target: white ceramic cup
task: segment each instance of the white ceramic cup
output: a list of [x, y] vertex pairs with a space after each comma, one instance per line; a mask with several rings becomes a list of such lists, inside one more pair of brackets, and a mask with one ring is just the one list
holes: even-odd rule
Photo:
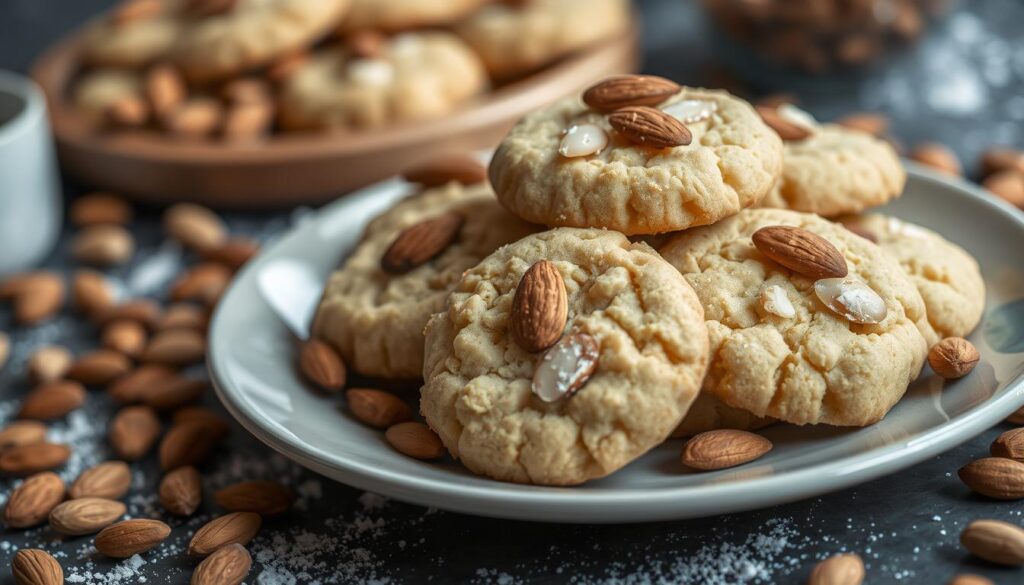
[[62, 215], [62, 198], [55, 152], [48, 120], [45, 98], [36, 84], [22, 75], [0, 70], [0, 274], [24, 269], [40, 262], [52, 249], [59, 235]]

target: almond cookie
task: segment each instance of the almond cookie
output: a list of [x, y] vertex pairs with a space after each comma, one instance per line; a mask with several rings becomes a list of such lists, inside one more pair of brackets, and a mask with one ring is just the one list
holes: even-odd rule
[[928, 322], [937, 334], [932, 343], [946, 337], [965, 337], [978, 325], [984, 310], [986, 287], [976, 260], [964, 250], [933, 231], [899, 219], [878, 214], [844, 217], [842, 223], [859, 233], [874, 239], [881, 248], [901, 265], [924, 299]]
[[93, 70], [81, 76], [74, 84], [71, 91], [71, 99], [77, 109], [90, 123], [97, 124], [103, 121], [112, 105], [123, 98], [140, 95], [142, 90], [142, 80], [138, 74], [129, 70], [109, 68], [102, 68]]
[[460, 19], [483, 5], [486, 0], [352, 0], [351, 8], [341, 23], [340, 31], [344, 34], [362, 30], [372, 30], [392, 32], [425, 27], [445, 25]]
[[[444, 307], [444, 299], [464, 272], [499, 247], [536, 231], [537, 227], [519, 220], [500, 207], [487, 185], [464, 186], [452, 183], [407, 198], [369, 223], [361, 241], [341, 268], [332, 275], [327, 285], [313, 324], [313, 335], [333, 345], [351, 368], [365, 375], [392, 378], [418, 378], [423, 370], [423, 330], [430, 316]], [[455, 229], [454, 240], [436, 255], [417, 266], [385, 267], [385, 256], [400, 235], [417, 224], [454, 215], [463, 223]]]
[[140, 68], [168, 55], [182, 32], [184, 25], [181, 15], [184, 5], [183, 0], [130, 0], [89, 25], [82, 36], [81, 50], [82, 60], [89, 65], [107, 67]]
[[906, 173], [896, 152], [890, 144], [865, 132], [833, 124], [817, 124], [812, 117], [790, 105], [784, 105], [779, 108], [780, 115], [789, 117], [789, 121], [806, 130], [806, 138], [785, 141], [784, 160], [781, 179], [769, 195], [758, 206], [763, 207], [789, 209], [831, 217], [859, 212], [869, 208], [879, 206], [901, 195], [906, 181]]
[[465, 44], [452, 34], [443, 32], [399, 34], [380, 46], [380, 55], [370, 58], [358, 57], [348, 48], [329, 49], [314, 56], [311, 61], [289, 78], [281, 93], [281, 124], [288, 129], [356, 129], [380, 127], [388, 124], [443, 116], [486, 88], [487, 78], [480, 61]]
[[[695, 290], [705, 310], [713, 357], [703, 389], [733, 407], [743, 409], [758, 417], [771, 417], [795, 424], [821, 423], [844, 426], [863, 426], [879, 421], [904, 393], [910, 382], [920, 373], [928, 349], [918, 322], [926, 323], [923, 298], [898, 264], [876, 245], [836, 224], [813, 215], [783, 210], [747, 210], [717, 224], [679, 234], [661, 249], [663, 257], [678, 268]], [[786, 238], [753, 243], [755, 231], [772, 226], [795, 226]]]
[[[464, 274], [449, 297], [446, 310], [432, 317], [426, 329], [425, 385], [421, 392], [421, 411], [451, 453], [474, 472], [505, 481], [567, 486], [608, 475], [663, 441], [677, 425], [697, 395], [708, 362], [707, 334], [699, 303], [684, 279], [647, 244], [630, 242], [621, 234], [605, 230], [562, 228], [533, 235], [500, 249]], [[555, 327], [551, 347], [532, 352], [525, 349], [522, 334], [522, 307], [550, 307], [541, 321]], [[547, 292], [565, 304], [515, 300], [523, 288]], [[525, 273], [536, 265], [546, 267], [546, 278], [523, 283]]]
[[456, 32], [470, 44], [482, 58], [489, 72], [496, 78], [509, 78], [519, 76], [548, 64], [568, 54], [606, 39], [625, 33], [631, 21], [630, 6], [628, 0], [527, 0], [522, 2], [496, 3], [485, 7], [456, 27]]
[[[722, 91], [681, 88], [655, 107], [641, 110], [649, 118], [660, 120], [659, 124], [640, 123], [618, 127], [642, 132], [633, 137], [611, 127], [619, 112], [608, 113], [592, 109], [573, 97], [527, 116], [512, 129], [497, 150], [488, 173], [501, 203], [523, 219], [552, 226], [597, 227], [617, 230], [630, 235], [661, 233], [714, 223], [756, 203], [766, 195], [778, 177], [782, 164], [782, 141], [761, 120], [750, 105]], [[660, 147], [633, 142], [649, 137], [657, 141], [667, 137], [687, 144], [672, 147]]]

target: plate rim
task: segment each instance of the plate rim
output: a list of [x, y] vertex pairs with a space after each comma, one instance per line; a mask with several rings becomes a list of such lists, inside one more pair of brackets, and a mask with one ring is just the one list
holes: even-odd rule
[[[414, 461], [401, 473], [349, 460], [327, 458], [320, 450], [294, 437], [287, 430], [274, 432], [280, 425], [262, 414], [248, 401], [230, 391], [221, 374], [220, 355], [221, 340], [217, 333], [233, 295], [240, 294], [240, 284], [268, 258], [262, 253], [239, 274], [218, 305], [211, 321], [207, 366], [217, 396], [234, 418], [260, 441], [285, 456], [322, 475], [353, 486], [407, 502], [481, 516], [522, 520], [586, 523], [645, 522], [699, 517], [758, 509], [847, 488], [901, 470], [961, 444], [999, 423], [1024, 403], [1024, 371], [1017, 371], [1000, 396], [990, 398], [958, 417], [935, 426], [904, 443], [890, 444], [816, 466], [723, 483], [645, 488], [639, 491], [620, 488], [598, 491], [509, 483], [495, 480], [483, 486], [425, 478], [416, 473]], [[984, 194], [983, 189], [960, 178], [942, 176], [906, 160], [908, 180], [923, 181], [956, 190], [1010, 218], [1024, 234], [1024, 214], [1003, 201]], [[375, 193], [386, 181], [361, 190], [318, 210], [314, 220], [289, 229], [269, 250], [302, 236], [301, 231], [335, 213], [337, 208], [352, 205]]]

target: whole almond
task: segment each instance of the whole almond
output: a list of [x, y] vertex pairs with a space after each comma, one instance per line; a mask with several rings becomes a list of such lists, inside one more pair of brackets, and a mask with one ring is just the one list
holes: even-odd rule
[[729, 429], [719, 429], [697, 434], [688, 441], [682, 451], [682, 463], [688, 467], [700, 470], [712, 470], [723, 469], [744, 464], [759, 458], [771, 450], [773, 445], [767, 438], [745, 431]]
[[106, 109], [106, 117], [109, 124], [117, 128], [137, 128], [147, 124], [150, 117], [150, 105], [141, 95], [125, 95], [112, 102]]
[[106, 556], [114, 558], [127, 558], [147, 551], [158, 545], [169, 536], [171, 531], [170, 527], [161, 521], [149, 519], [132, 519], [116, 523], [105, 528], [95, 537], [94, 544], [98, 552]]
[[816, 280], [827, 278], [845, 277], [848, 273], [845, 259], [841, 252], [830, 242], [817, 234], [800, 228], [788, 226], [769, 226], [757, 230], [752, 237], [753, 244], [760, 252], [773, 261], [803, 276]]
[[0, 452], [0, 472], [12, 475], [27, 475], [56, 468], [63, 465], [70, 456], [71, 450], [67, 445], [48, 443], [43, 442], [11, 447]]
[[102, 325], [119, 320], [132, 320], [140, 323], [148, 329], [153, 329], [161, 317], [162, 311], [159, 305], [154, 301], [147, 299], [135, 299], [121, 303], [102, 313], [97, 314], [95, 320], [98, 324]]
[[1024, 530], [1018, 526], [997, 520], [983, 519], [971, 522], [962, 532], [960, 538], [961, 544], [970, 552], [976, 556], [993, 563], [1010, 566], [1017, 566], [1024, 565]]
[[1024, 151], [1005, 147], [996, 147], [988, 149], [984, 153], [981, 162], [983, 176], [986, 177], [1001, 172], [1010, 170], [1024, 175]]
[[622, 75], [608, 78], [592, 86], [583, 93], [583, 101], [590, 107], [600, 111], [610, 111], [629, 106], [655, 106], [681, 90], [680, 86], [672, 81], [661, 77], [646, 75]]
[[119, 457], [131, 461], [137, 460], [147, 453], [160, 435], [161, 427], [159, 420], [153, 410], [146, 406], [130, 406], [119, 411], [111, 421], [108, 432], [108, 439], [114, 451]]
[[203, 251], [203, 258], [208, 261], [219, 263], [234, 271], [238, 270], [251, 259], [259, 253], [260, 249], [260, 245], [257, 241], [246, 238], [233, 238], [220, 246]]
[[11, 570], [16, 585], [62, 585], [64, 581], [63, 571], [59, 563], [48, 553], [42, 550], [25, 548], [17, 551], [14, 556], [11, 563]]
[[1024, 462], [1024, 428], [1015, 428], [1001, 434], [990, 446], [990, 452], [993, 457], [1001, 457]]
[[104, 327], [101, 337], [104, 347], [118, 352], [132, 358], [138, 357], [146, 346], [147, 336], [145, 328], [137, 321], [121, 320], [112, 322]]
[[163, 379], [153, 384], [142, 397], [142, 402], [156, 410], [161, 412], [173, 410], [196, 401], [203, 395], [208, 385], [205, 380], [181, 377]]
[[182, 407], [174, 411], [172, 418], [173, 423], [177, 424], [192, 421], [201, 421], [217, 425], [223, 428], [225, 435], [229, 431], [230, 427], [229, 423], [223, 417], [207, 407], [196, 405]]
[[321, 389], [333, 392], [341, 390], [345, 385], [347, 377], [347, 370], [341, 358], [333, 348], [324, 342], [316, 339], [310, 339], [301, 346], [299, 357], [299, 367], [302, 374], [306, 379], [315, 384]]
[[13, 421], [0, 430], [0, 451], [13, 447], [35, 444], [45, 442], [47, 429], [45, 424], [37, 421]]
[[164, 124], [167, 130], [171, 135], [180, 139], [189, 140], [203, 139], [215, 133], [221, 126], [223, 115], [223, 109], [219, 101], [211, 98], [201, 97], [190, 99], [168, 115], [164, 120]]
[[177, 303], [169, 306], [156, 326], [157, 331], [162, 331], [172, 329], [190, 329], [202, 332], [206, 332], [208, 325], [208, 315], [206, 311], [197, 306], [187, 303]]
[[691, 144], [692, 136], [690, 132], [682, 122], [670, 115], [657, 109], [646, 106], [631, 106], [619, 109], [608, 116], [608, 123], [616, 130], [632, 142], [636, 144], [656, 148], [667, 148]]
[[974, 491], [991, 498], [1003, 500], [1016, 500], [1024, 498], [1024, 463], [1009, 459], [998, 457], [989, 457], [975, 460], [959, 469], [958, 474], [961, 480]]
[[257, 141], [264, 138], [268, 135], [273, 124], [275, 109], [274, 103], [269, 99], [263, 102], [257, 102], [238, 104], [231, 107], [225, 112], [221, 129], [221, 134], [225, 141], [237, 143]]
[[219, 217], [207, 208], [187, 203], [179, 203], [168, 209], [164, 216], [164, 228], [170, 236], [186, 247], [200, 252], [221, 246], [228, 240], [227, 228]]
[[403, 172], [403, 176], [407, 181], [420, 184], [426, 188], [438, 187], [454, 181], [464, 185], [471, 185], [483, 182], [487, 179], [487, 169], [474, 155], [453, 153], [431, 159]]
[[174, 329], [159, 332], [151, 339], [142, 353], [141, 358], [142, 362], [174, 366], [184, 366], [200, 362], [204, 359], [206, 350], [206, 339], [204, 335], [193, 330], [183, 329]]
[[64, 282], [60, 275], [46, 270], [14, 275], [0, 282], [0, 300], [10, 300], [14, 307], [15, 320], [21, 325], [34, 325], [50, 318], [63, 307], [65, 296], [65, 287]]
[[170, 293], [171, 299], [176, 302], [187, 301], [198, 301], [208, 305], [214, 304], [219, 298], [230, 282], [233, 273], [229, 268], [221, 264], [209, 262], [197, 266], [185, 272], [173, 283]]
[[150, 70], [146, 76], [144, 84], [146, 96], [150, 103], [150, 108], [156, 117], [162, 119], [167, 117], [179, 109], [184, 102], [187, 95], [187, 89], [184, 81], [177, 69], [167, 65], [158, 65]]
[[265, 102], [271, 99], [272, 90], [266, 81], [253, 77], [235, 79], [228, 82], [223, 86], [220, 93], [223, 99], [230, 104], [238, 105], [243, 104]]
[[865, 568], [862, 560], [858, 555], [851, 553], [834, 555], [817, 564], [812, 571], [807, 585], [861, 585], [865, 577]]
[[288, 488], [276, 482], [270, 481], [246, 481], [223, 488], [215, 493], [214, 498], [217, 504], [230, 511], [237, 512], [252, 512], [265, 517], [282, 514], [290, 509], [293, 501], [293, 494]]
[[889, 128], [889, 119], [885, 115], [871, 112], [861, 112], [847, 115], [835, 121], [839, 125], [848, 128], [861, 131], [877, 137], [883, 136]]
[[972, 371], [980, 360], [980, 354], [971, 342], [959, 337], [950, 337], [944, 339], [930, 349], [928, 356], [928, 361], [933, 370], [942, 377], [948, 379], [955, 379], [963, 377]]
[[989, 579], [978, 575], [970, 574], [958, 574], [949, 581], [947, 585], [995, 585], [995, 583]]
[[780, 113], [777, 108], [758, 105], [756, 109], [762, 120], [770, 128], [777, 133], [782, 140], [787, 141], [800, 141], [806, 139], [812, 134], [811, 130], [803, 126], [788, 119]]
[[69, 496], [73, 499], [88, 497], [103, 498], [117, 500], [124, 496], [131, 487], [132, 478], [131, 471], [128, 465], [121, 461], [106, 461], [82, 472], [72, 485], [69, 491]]
[[117, 402], [121, 404], [132, 404], [142, 402], [147, 394], [151, 393], [152, 388], [177, 377], [177, 371], [167, 366], [155, 364], [144, 364], [117, 380], [107, 388], [107, 393]]
[[164, 508], [172, 514], [180, 516], [189, 516], [197, 510], [202, 500], [202, 484], [201, 477], [197, 469], [192, 466], [182, 466], [167, 473], [160, 482], [158, 493], [160, 501]]
[[74, 361], [73, 356], [70, 351], [61, 346], [44, 346], [35, 351], [27, 360], [26, 368], [30, 379], [36, 383], [43, 384], [57, 381], [64, 377]]
[[72, 285], [72, 295], [74, 307], [83, 314], [92, 318], [103, 314], [111, 309], [115, 303], [115, 298], [113, 290], [110, 284], [104, 276], [98, 272], [91, 270], [77, 270], [73, 278]]
[[910, 158], [914, 160], [950, 176], [960, 176], [963, 174], [962, 165], [954, 152], [944, 145], [937, 143], [924, 143], [917, 146], [910, 154]]
[[4, 510], [4, 518], [6, 525], [10, 528], [25, 528], [34, 526], [44, 522], [52, 509], [64, 500], [65, 494], [65, 487], [64, 483], [57, 474], [50, 472], [42, 472], [29, 477], [11, 492]]
[[132, 369], [132, 362], [122, 353], [107, 349], [103, 349], [90, 352], [80, 357], [71, 365], [66, 374], [68, 378], [90, 386], [104, 386], [129, 373]]
[[125, 514], [127, 509], [124, 503], [115, 500], [98, 497], [83, 497], [64, 502], [56, 506], [49, 514], [49, 525], [55, 531], [61, 534], [72, 536], [91, 534], [101, 530], [115, 522]]
[[545, 352], [535, 369], [531, 385], [532, 392], [545, 402], [553, 402], [570, 397], [584, 386], [597, 369], [600, 356], [600, 343], [592, 336], [583, 332], [574, 332], [564, 336], [554, 345]]
[[130, 260], [135, 250], [135, 243], [131, 233], [122, 227], [111, 225], [101, 225], [86, 228], [77, 235], [72, 242], [72, 254], [75, 259], [82, 262], [103, 266], [121, 264]]
[[532, 265], [524, 274], [519, 283], [515, 293], [509, 317], [509, 329], [513, 339], [524, 349], [529, 352], [543, 351], [558, 341], [562, 336], [567, 320], [567, 295], [563, 278], [553, 262], [541, 260]]
[[457, 239], [465, 220], [461, 214], [450, 212], [420, 222], [407, 228], [399, 234], [382, 256], [381, 267], [385, 272], [397, 274], [404, 273], [424, 264], [442, 253]]
[[413, 418], [413, 411], [406, 403], [393, 394], [384, 391], [362, 388], [353, 388], [346, 391], [346, 401], [349, 409], [355, 418], [363, 423], [376, 428], [385, 429], [398, 423], [408, 421]]
[[86, 399], [86, 391], [82, 385], [73, 381], [65, 380], [45, 384], [35, 388], [25, 396], [17, 417], [24, 419], [47, 420], [61, 418], [82, 406]]
[[232, 544], [245, 545], [255, 536], [261, 526], [262, 520], [261, 515], [251, 512], [234, 512], [215, 518], [197, 530], [188, 546], [188, 553], [193, 556], [207, 556], [222, 547]]
[[191, 421], [173, 425], [164, 436], [159, 445], [158, 454], [161, 467], [164, 471], [169, 471], [185, 465], [194, 465], [203, 461], [219, 440], [223, 439], [222, 429], [202, 421]]
[[988, 177], [983, 181], [982, 186], [994, 194], [1012, 205], [1019, 207], [1024, 207], [1024, 173], [1016, 170], [1009, 170], [996, 173]]
[[445, 451], [444, 446], [440, 439], [426, 424], [418, 422], [403, 422], [392, 426], [387, 429], [385, 436], [388, 443], [399, 452], [405, 455], [416, 459], [427, 460], [436, 459], [442, 456]]
[[219, 549], [201, 562], [197, 567], [192, 576], [191, 585], [239, 585], [243, 582], [251, 567], [251, 557], [247, 550], [240, 544], [230, 544]]
[[69, 209], [69, 219], [73, 225], [79, 228], [100, 225], [125, 225], [131, 222], [134, 217], [134, 213], [130, 204], [120, 197], [108, 193], [96, 192], [79, 197], [72, 202]]

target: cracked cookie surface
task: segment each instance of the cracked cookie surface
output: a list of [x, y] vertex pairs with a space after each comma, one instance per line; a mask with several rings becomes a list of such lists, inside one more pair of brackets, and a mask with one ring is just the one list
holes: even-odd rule
[[[611, 473], [663, 441], [677, 425], [696, 396], [707, 365], [707, 333], [698, 299], [679, 273], [646, 244], [629, 242], [623, 235], [605, 230], [561, 228], [535, 234], [497, 251], [467, 272], [450, 295], [446, 310], [434, 316], [428, 324], [421, 411], [451, 453], [473, 471], [506, 481], [555, 485], [576, 484]], [[509, 335], [508, 318], [515, 292], [525, 270], [541, 259], [551, 261], [563, 278], [568, 298], [567, 331], [577, 330], [591, 335], [601, 346], [597, 368], [584, 386], [569, 397], [552, 402], [541, 401], [531, 390], [531, 379], [543, 353], [529, 353], [517, 345]]]
[[[921, 369], [928, 349], [923, 332], [928, 329], [923, 300], [900, 266], [878, 246], [836, 224], [813, 215], [783, 210], [750, 209], [715, 225], [688, 231], [675, 237], [660, 250], [663, 256], [681, 271], [699, 296], [707, 318], [712, 358], [703, 388], [735, 408], [797, 424], [821, 423], [845, 426], [862, 426], [879, 421], [898, 400]], [[754, 246], [750, 237], [759, 228], [776, 225], [797, 226], [824, 237], [843, 254], [851, 277], [870, 286], [884, 301], [888, 312], [882, 322], [871, 325], [854, 324], [829, 310], [814, 293], [813, 280], [796, 274], [763, 256]], [[761, 289], [772, 284], [783, 288], [795, 310], [795, 316], [787, 319], [765, 311], [760, 302]]]
[[[403, 200], [368, 224], [361, 240], [341, 268], [330, 277], [314, 320], [313, 334], [334, 346], [350, 368], [365, 375], [392, 378], [419, 378], [423, 368], [423, 329], [432, 314], [443, 309], [445, 298], [465, 270], [471, 267], [499, 247], [536, 231], [539, 227], [520, 221], [502, 208], [486, 185], [463, 186], [452, 183]], [[410, 226], [449, 212], [460, 213], [465, 219], [456, 240], [435, 258], [403, 274], [390, 274], [381, 269], [382, 256], [399, 234]]]
[[[611, 129], [607, 115], [588, 108], [578, 99], [570, 98], [527, 116], [512, 129], [496, 151], [488, 173], [502, 204], [526, 220], [553, 226], [612, 228], [630, 235], [659, 233], [714, 223], [756, 203], [766, 195], [778, 177], [782, 167], [782, 143], [777, 134], [767, 127], [749, 104], [722, 91], [684, 88], [657, 107], [666, 108], [687, 99], [711, 102], [717, 110], [704, 121], [687, 124], [692, 136], [691, 144], [664, 149], [636, 145]], [[596, 155], [565, 158], [557, 152], [565, 130], [579, 124], [592, 124], [602, 128], [609, 138], [608, 145]]]

